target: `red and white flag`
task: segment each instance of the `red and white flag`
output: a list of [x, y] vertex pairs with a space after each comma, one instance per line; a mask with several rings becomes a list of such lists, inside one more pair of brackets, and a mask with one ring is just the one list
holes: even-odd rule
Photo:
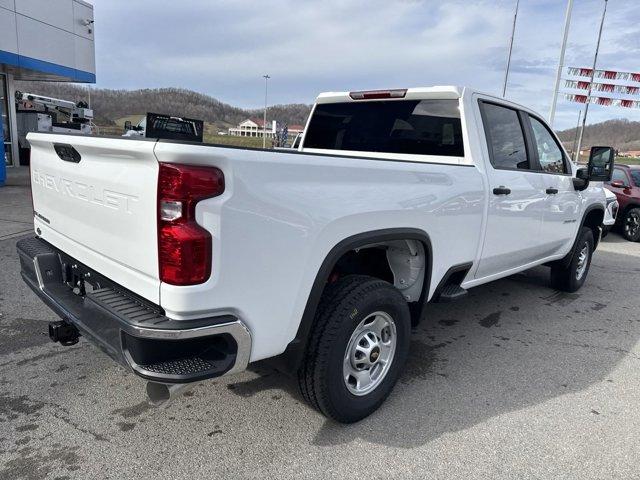
[[588, 100], [590, 102], [588, 103], [606, 106], [614, 106], [628, 108], [640, 108], [640, 100], [617, 99], [606, 97], [599, 97], [593, 96], [589, 98], [587, 95], [573, 94], [565, 94], [566, 99], [573, 102], [586, 104]]
[[[624, 95], [638, 95], [640, 92], [640, 86], [620, 85], [594, 82], [591, 89], [594, 91], [613, 93]], [[589, 90], [590, 81], [566, 80], [565, 85], [566, 88], [582, 90]]]
[[[613, 80], [625, 80], [640, 83], [640, 72], [627, 72], [608, 70], [600, 70], [596, 69], [593, 78]], [[568, 67], [568, 73], [570, 76], [591, 78], [592, 70], [591, 68], [572, 67]]]

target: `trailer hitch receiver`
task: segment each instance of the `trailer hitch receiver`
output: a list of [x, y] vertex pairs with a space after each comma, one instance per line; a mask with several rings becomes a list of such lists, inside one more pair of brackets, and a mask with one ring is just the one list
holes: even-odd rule
[[49, 323], [49, 337], [54, 342], [58, 342], [64, 346], [70, 346], [78, 343], [80, 334], [77, 328], [72, 324], [66, 321], [62, 320]]

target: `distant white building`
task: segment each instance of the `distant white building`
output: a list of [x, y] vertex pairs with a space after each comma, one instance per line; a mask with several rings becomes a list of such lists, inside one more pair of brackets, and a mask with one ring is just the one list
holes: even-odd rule
[[303, 132], [305, 126], [296, 124], [292, 124], [287, 126], [289, 136], [294, 136]]
[[[228, 129], [228, 134], [231, 136], [237, 136], [262, 137], [264, 132], [264, 123], [262, 119], [255, 118], [251, 118], [240, 123], [237, 127]], [[275, 138], [278, 128], [282, 128], [274, 119], [270, 122], [267, 122], [266, 135], [267, 138]], [[292, 124], [287, 127], [289, 136], [294, 137], [305, 129], [303, 125]]]
[[228, 129], [229, 135], [234, 136], [261, 137], [264, 135], [268, 138], [272, 138], [275, 137], [277, 130], [277, 122], [274, 120], [267, 122], [267, 126], [265, 131], [263, 119], [252, 118], [254, 119], [248, 119], [240, 123], [237, 127]]

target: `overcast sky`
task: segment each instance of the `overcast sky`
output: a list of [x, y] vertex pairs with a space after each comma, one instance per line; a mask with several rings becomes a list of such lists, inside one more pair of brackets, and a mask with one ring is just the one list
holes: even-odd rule
[[[269, 103], [311, 103], [319, 92], [363, 89], [454, 84], [474, 87], [495, 95], [501, 92], [515, 0], [351, 0], [293, 1], [171, 0], [93, 0], [95, 11], [97, 86], [111, 88], [181, 87], [209, 94], [224, 102], [243, 107], [260, 107], [264, 101], [264, 74], [269, 73]], [[566, 7], [566, 0], [521, 0], [507, 96], [548, 116]], [[609, 0], [598, 68], [640, 72], [640, 0]], [[575, 0], [565, 65], [591, 66], [604, 0]], [[640, 111], [591, 105], [588, 123], [619, 117], [640, 120]], [[560, 98], [555, 127], [566, 128], [575, 125], [579, 106]]]

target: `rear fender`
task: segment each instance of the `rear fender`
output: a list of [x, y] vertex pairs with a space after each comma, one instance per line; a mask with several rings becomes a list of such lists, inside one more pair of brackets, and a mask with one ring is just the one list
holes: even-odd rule
[[306, 351], [307, 340], [315, 319], [316, 313], [322, 294], [336, 263], [345, 253], [358, 248], [377, 243], [408, 239], [420, 241], [423, 246], [426, 258], [425, 267], [425, 275], [419, 299], [412, 310], [413, 322], [418, 323], [424, 315], [425, 306], [428, 302], [431, 281], [432, 261], [432, 245], [428, 234], [420, 229], [408, 228], [392, 228], [366, 232], [354, 235], [343, 240], [332, 248], [323, 261], [317, 274], [307, 301], [299, 327], [295, 337], [289, 344], [284, 352], [272, 360], [277, 368], [287, 373], [292, 373], [296, 372]]

